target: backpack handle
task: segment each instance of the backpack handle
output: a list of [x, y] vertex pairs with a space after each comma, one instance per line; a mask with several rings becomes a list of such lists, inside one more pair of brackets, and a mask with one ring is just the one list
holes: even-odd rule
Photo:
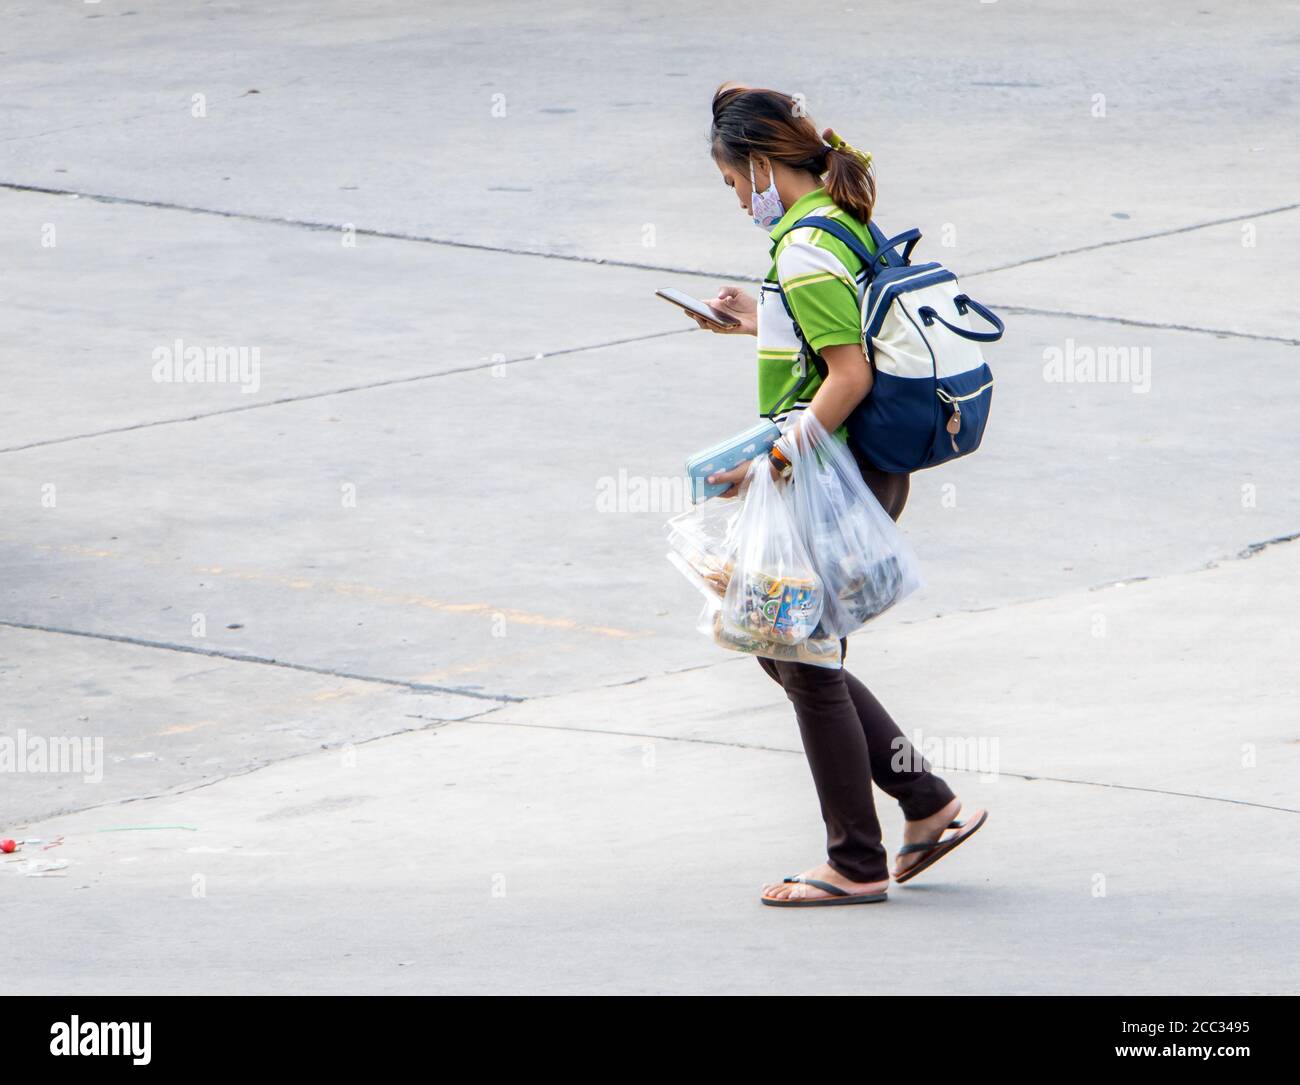
[[882, 254], [891, 252], [901, 244], [906, 243], [901, 259], [900, 264], [905, 265], [910, 263], [911, 253], [922, 236], [919, 229], [913, 228], [882, 242], [878, 242], [878, 251], [874, 262], [878, 262]]
[[956, 326], [943, 319], [932, 306], [923, 306], [917, 311], [926, 327], [930, 326], [936, 321], [955, 334], [972, 341], [983, 342], [993, 342], [1001, 338], [1005, 330], [1005, 326], [1001, 319], [984, 305], [971, 299], [964, 293], [953, 298], [960, 315], [965, 315], [968, 308], [972, 310], [997, 330], [990, 332], [978, 332]]

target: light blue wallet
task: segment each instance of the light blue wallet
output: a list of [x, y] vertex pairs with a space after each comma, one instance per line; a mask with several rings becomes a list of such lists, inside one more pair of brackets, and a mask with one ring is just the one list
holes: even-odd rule
[[705, 480], [711, 474], [732, 469], [745, 461], [768, 452], [782, 435], [781, 429], [772, 421], [765, 419], [753, 427], [722, 442], [698, 452], [686, 461], [686, 471], [691, 483], [692, 501], [696, 503], [719, 494], [726, 490], [729, 484], [708, 484]]

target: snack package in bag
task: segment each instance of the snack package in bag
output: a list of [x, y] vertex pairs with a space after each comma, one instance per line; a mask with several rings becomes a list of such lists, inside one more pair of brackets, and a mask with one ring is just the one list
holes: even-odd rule
[[790, 517], [789, 501], [772, 477], [764, 459], [759, 461], [762, 473], [752, 468], [743, 485], [742, 499], [712, 498], [668, 522], [669, 560], [700, 591], [705, 601], [696, 628], [724, 649], [775, 659], [838, 668], [842, 662], [839, 641], [830, 637], [809, 638], [820, 616], [821, 590]]
[[808, 639], [816, 628], [822, 612], [822, 586], [793, 521], [784, 488], [774, 478], [765, 456], [754, 460], [745, 479], [744, 505], [734, 528], [734, 566], [723, 600], [722, 620], [724, 630], [733, 635], [792, 646]]
[[813, 566], [824, 587], [823, 609], [814, 636], [845, 637], [922, 586], [919, 562], [900, 530], [867, 486], [849, 447], [827, 431], [810, 409], [780, 443], [793, 463], [791, 494], [794, 516]]

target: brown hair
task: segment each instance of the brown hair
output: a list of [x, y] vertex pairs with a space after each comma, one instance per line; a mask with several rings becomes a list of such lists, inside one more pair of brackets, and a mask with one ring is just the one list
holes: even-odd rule
[[837, 138], [832, 128], [820, 132], [804, 111], [801, 99], [772, 90], [725, 83], [716, 90], [712, 104], [711, 148], [714, 159], [740, 171], [747, 171], [750, 155], [757, 154], [796, 169], [806, 170], [820, 180], [834, 203], [864, 223], [870, 221], [876, 197], [875, 175], [871, 166], [849, 148], [834, 149], [828, 144]]

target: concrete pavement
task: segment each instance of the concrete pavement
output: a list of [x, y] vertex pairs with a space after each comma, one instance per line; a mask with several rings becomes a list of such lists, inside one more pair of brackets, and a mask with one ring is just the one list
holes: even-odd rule
[[[58, 937], [14, 940], [8, 955], [16, 989], [34, 992], [728, 993], [1293, 993], [1298, 855], [1287, 844], [1297, 768], [1293, 699], [1271, 682], [1293, 653], [1274, 633], [1299, 602], [1296, 548], [1278, 547], [1204, 571], [976, 613], [955, 614], [855, 636], [849, 656], [925, 751], [938, 742], [936, 761], [968, 807], [989, 807], [990, 823], [963, 848], [880, 906], [795, 914], [758, 905], [759, 883], [807, 866], [822, 845], [814, 795], [786, 707], [752, 660], [723, 658], [696, 670], [494, 708], [459, 722], [412, 722], [404, 733], [301, 755], [220, 782], [45, 820], [24, 831], [65, 843], [31, 855], [67, 861], [63, 877], [21, 878], [26, 861], [0, 864], [19, 916], [36, 905], [59, 918]], [[398, 721], [401, 696], [356, 694], [347, 704]], [[143, 650], [121, 646], [102, 670], [125, 669]], [[883, 804], [890, 848], [899, 843], [899, 813]], [[985, 667], [950, 660], [981, 644]], [[935, 714], [935, 686], [943, 686], [945, 713]]]

